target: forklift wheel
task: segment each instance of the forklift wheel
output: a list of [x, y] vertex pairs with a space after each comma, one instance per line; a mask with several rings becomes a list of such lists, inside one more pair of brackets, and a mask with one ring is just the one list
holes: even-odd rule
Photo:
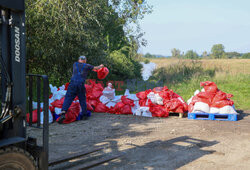
[[14, 147], [10, 147], [0, 150], [0, 170], [34, 170], [38, 169], [36, 163], [34, 159], [29, 153], [24, 150], [20, 148]]

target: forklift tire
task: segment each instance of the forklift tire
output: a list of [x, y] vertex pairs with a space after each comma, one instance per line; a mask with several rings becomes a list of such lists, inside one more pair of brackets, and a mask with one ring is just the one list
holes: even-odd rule
[[10, 147], [0, 150], [0, 170], [38, 170], [37, 165], [33, 157], [26, 151], [20, 148], [14, 147]]

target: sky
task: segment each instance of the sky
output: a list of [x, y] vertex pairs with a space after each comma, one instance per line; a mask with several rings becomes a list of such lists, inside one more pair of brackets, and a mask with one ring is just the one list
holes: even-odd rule
[[205, 51], [210, 52], [213, 45], [216, 44], [223, 44], [225, 47], [225, 51], [229, 52], [234, 51], [242, 53], [250, 52], [250, 0], [147, 0], [148, 4], [153, 5], [153, 12], [150, 14], [145, 16], [141, 22], [141, 28], [145, 33], [144, 37], [147, 41], [147, 46], [140, 48], [139, 52], [144, 54], [147, 53], [171, 56], [171, 49], [176, 48], [184, 52], [188, 50], [193, 50], [200, 54]]

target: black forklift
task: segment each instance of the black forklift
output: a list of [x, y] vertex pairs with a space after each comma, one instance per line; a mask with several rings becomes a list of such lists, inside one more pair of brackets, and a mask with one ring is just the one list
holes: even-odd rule
[[[49, 166], [53, 166], [72, 159], [79, 158], [88, 154], [102, 150], [104, 148], [96, 148], [69, 155], [65, 157], [52, 160], [49, 161], [48, 157], [49, 149], [49, 122], [48, 118], [49, 104], [49, 82], [47, 76], [43, 75], [26, 74], [25, 69], [26, 62], [25, 55], [26, 50], [25, 39], [25, 7], [24, 0], [0, 0], [0, 52], [1, 74], [1, 82], [0, 95], [1, 100], [0, 123], [0, 170], [13, 169], [31, 170], [36, 169], [46, 170]], [[30, 126], [42, 129], [42, 143], [40, 140], [41, 145], [36, 144], [38, 143], [36, 138], [29, 137], [26, 132], [27, 126]], [[87, 169], [101, 164], [117, 158], [119, 156], [108, 156], [82, 166], [78, 166], [77, 169]], [[29, 114], [29, 122], [26, 121], [26, 110], [31, 113], [33, 109], [32, 102], [34, 98], [34, 91], [36, 92], [37, 106], [37, 123], [32, 123], [33, 115]], [[43, 124], [40, 123], [40, 105], [43, 101]]]

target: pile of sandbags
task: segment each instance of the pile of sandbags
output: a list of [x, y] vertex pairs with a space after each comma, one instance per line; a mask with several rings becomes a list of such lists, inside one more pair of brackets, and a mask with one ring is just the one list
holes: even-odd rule
[[[170, 90], [165, 86], [163, 87], [157, 87], [152, 90], [151, 89], [141, 92], [137, 93], [136, 95], [139, 99], [139, 106], [144, 108], [139, 108], [139, 110], [136, 115], [140, 114], [148, 116], [150, 111], [153, 117], [167, 117], [169, 116], [169, 112], [183, 113], [187, 111], [188, 110], [188, 106], [185, 102], [182, 97]], [[148, 110], [144, 107], [148, 107], [149, 109]]]
[[191, 113], [209, 113], [228, 114], [237, 114], [237, 113], [234, 108], [234, 103], [232, 99], [231, 101], [232, 94], [228, 94], [218, 89], [216, 84], [214, 82], [206, 81], [207, 82], [202, 82], [201, 81], [200, 86], [204, 88], [201, 91], [197, 90], [196, 91], [192, 97], [188, 100], [188, 111]]

